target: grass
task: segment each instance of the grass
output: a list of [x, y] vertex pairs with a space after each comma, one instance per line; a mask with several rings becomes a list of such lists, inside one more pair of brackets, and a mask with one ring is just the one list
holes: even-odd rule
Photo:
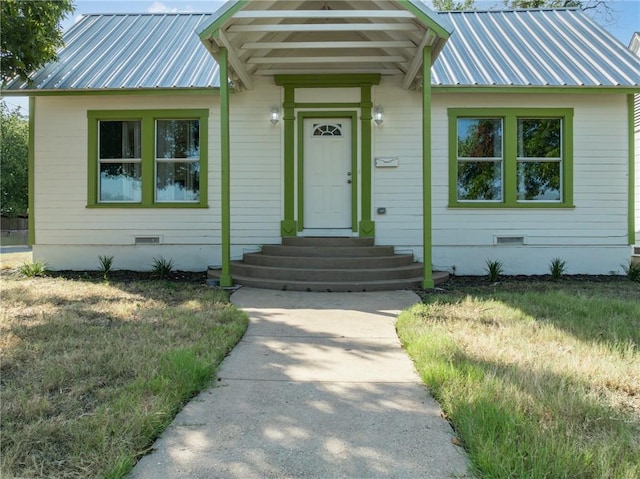
[[403, 313], [399, 319], [398, 329], [402, 342], [414, 360], [423, 379], [441, 405], [466, 449], [480, 478], [533, 478], [630, 479], [640, 477], [640, 292], [637, 284], [624, 280], [599, 283], [567, 280], [560, 284], [543, 282], [504, 284], [498, 287], [464, 287], [455, 293], [426, 295], [423, 303]]
[[217, 366], [241, 337], [247, 326], [247, 316], [229, 304], [227, 293], [198, 285], [157, 280], [116, 282], [73, 280], [58, 277], [24, 278], [17, 273], [4, 271], [0, 277], [2, 292], [2, 311], [0, 315], [0, 351], [2, 439], [0, 446], [0, 467], [3, 477], [115, 478], [124, 476], [189, 398], [212, 383]]
[[0, 271], [3, 271], [15, 269], [26, 263], [32, 262], [33, 256], [31, 252], [25, 252], [21, 253], [4, 253], [0, 254]]

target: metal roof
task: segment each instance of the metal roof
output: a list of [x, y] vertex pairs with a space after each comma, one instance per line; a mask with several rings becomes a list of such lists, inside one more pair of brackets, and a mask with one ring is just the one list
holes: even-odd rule
[[[562, 9], [556, 10], [453, 12], [437, 14], [444, 25], [451, 24], [454, 30], [432, 69], [432, 83], [436, 86], [535, 86], [636, 87], [640, 85], [640, 59], [612, 36], [580, 11]], [[65, 46], [59, 53], [59, 59], [33, 74], [31, 86], [16, 80], [7, 85], [5, 92], [20, 92], [72, 90], [102, 90], [219, 87], [219, 68], [196, 34], [214, 21], [216, 14], [198, 13], [175, 14], [112, 14], [86, 15], [64, 35]]]
[[454, 26], [454, 31], [432, 70], [432, 84], [447, 86], [608, 86], [640, 86], [640, 61], [621, 43], [581, 11], [573, 9], [543, 10], [500, 10], [476, 12], [449, 12], [440, 14], [447, 17]]
[[211, 23], [212, 14], [200, 13], [182, 14], [107, 14], [85, 15], [64, 34], [65, 45], [59, 52], [57, 61], [49, 64], [32, 76], [32, 86], [16, 81], [7, 84], [7, 90], [87, 90], [219, 87], [219, 68], [215, 61], [201, 43], [195, 31], [203, 24]]

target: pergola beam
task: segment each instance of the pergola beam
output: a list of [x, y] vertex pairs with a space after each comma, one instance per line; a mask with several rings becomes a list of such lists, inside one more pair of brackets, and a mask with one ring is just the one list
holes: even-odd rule
[[[430, 29], [428, 29], [425, 34], [417, 49], [417, 52], [411, 62], [403, 80], [402, 87], [407, 90], [411, 85], [417, 74], [419, 70], [423, 60], [422, 52], [426, 46], [430, 46], [433, 36]], [[429, 69], [431, 66], [429, 64]]]
[[336, 68], [332, 69], [323, 68], [315, 69], [286, 69], [259, 69], [254, 72], [255, 76], [291, 75], [306, 74], [314, 75], [329, 74], [369, 74], [392, 75], [402, 75], [402, 70], [395, 68], [373, 68], [369, 69], [365, 68], [355, 69], [340, 69]]
[[239, 25], [231, 25], [226, 31], [230, 33], [263, 32], [325, 32], [346, 31], [350, 32], [355, 31], [416, 31], [420, 27], [411, 23], [334, 23], [332, 24], [285, 24], [267, 25], [261, 24]]
[[339, 49], [362, 48], [415, 48], [416, 44], [410, 41], [348, 41], [308, 42], [246, 42], [239, 48], [242, 50], [260, 50], [283, 49]]
[[411, 12], [404, 10], [294, 10], [250, 11], [240, 11], [234, 14], [234, 18], [241, 19], [292, 18], [296, 19], [309, 18], [317, 19], [320, 18], [381, 18], [398, 19], [415, 18]]
[[251, 77], [240, 58], [235, 52], [231, 44], [224, 33], [220, 30], [218, 40], [227, 50], [229, 64], [231, 65], [247, 90], [253, 90], [253, 83]]
[[401, 56], [330, 56], [321, 56], [319, 57], [273, 57], [251, 58], [247, 60], [247, 64], [305, 64], [315, 63], [319, 64], [334, 63], [368, 63], [391, 62], [402, 62], [406, 59]]

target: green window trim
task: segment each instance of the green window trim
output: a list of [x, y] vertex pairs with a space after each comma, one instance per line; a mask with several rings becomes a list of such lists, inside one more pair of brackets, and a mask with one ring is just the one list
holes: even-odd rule
[[[449, 124], [449, 208], [515, 208], [519, 209], [536, 208], [574, 208], [573, 201], [573, 108], [452, 108], [448, 110]], [[501, 201], [459, 201], [457, 195], [458, 158], [457, 156], [457, 130], [458, 118], [501, 118], [503, 122], [503, 196]], [[561, 172], [561, 184], [562, 200], [553, 202], [543, 201], [517, 201], [517, 122], [518, 118], [533, 118], [537, 119], [552, 118], [562, 118], [562, 148], [563, 154]]]
[[[170, 109], [168, 110], [91, 110], [87, 112], [88, 122], [88, 173], [87, 208], [208, 208], [208, 125], [209, 109]], [[200, 179], [199, 183], [200, 197], [199, 202], [155, 202], [155, 136], [156, 120], [162, 119], [192, 119], [200, 121]], [[142, 156], [142, 198], [140, 203], [124, 202], [98, 202], [98, 126], [100, 120], [139, 120], [142, 124], [141, 140]]]

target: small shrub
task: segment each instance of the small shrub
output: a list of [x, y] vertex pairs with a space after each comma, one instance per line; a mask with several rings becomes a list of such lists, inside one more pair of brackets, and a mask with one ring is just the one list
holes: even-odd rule
[[566, 261], [561, 260], [558, 256], [550, 262], [549, 268], [552, 280], [557, 281], [562, 276], [566, 273]]
[[168, 277], [173, 270], [175, 266], [174, 261], [171, 259], [168, 260], [162, 257], [154, 258], [152, 269], [153, 273], [160, 277], [160, 278], [164, 278]]
[[38, 277], [46, 275], [47, 271], [46, 263], [41, 260], [35, 260], [31, 262], [26, 262], [18, 269], [22, 274], [27, 277]]
[[486, 265], [485, 270], [487, 273], [487, 277], [490, 282], [497, 282], [503, 273], [503, 265], [502, 261], [498, 260], [486, 260]]
[[98, 257], [99, 261], [99, 270], [103, 275], [105, 280], [112, 271], [114, 256], [101, 255]]
[[630, 281], [640, 283], [640, 265], [631, 261], [626, 265], [622, 266], [624, 271], [626, 275]]

